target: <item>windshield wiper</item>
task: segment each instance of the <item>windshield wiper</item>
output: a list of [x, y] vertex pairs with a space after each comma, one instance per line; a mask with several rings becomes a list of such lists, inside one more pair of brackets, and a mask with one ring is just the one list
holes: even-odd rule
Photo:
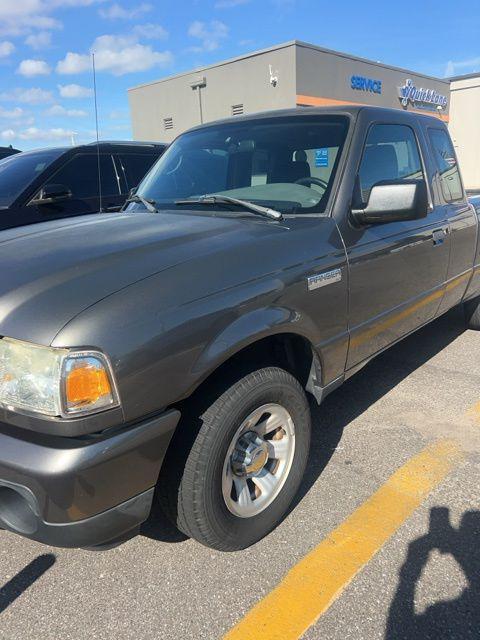
[[231, 204], [242, 207], [257, 214], [277, 220], [282, 220], [284, 215], [280, 212], [274, 209], [255, 204], [249, 201], [218, 194], [210, 194], [194, 199], [175, 200], [175, 205], [198, 204], [202, 204], [206, 205], [213, 204]]
[[155, 206], [156, 202], [151, 199], [147, 199], [142, 196], [138, 194], [133, 194], [126, 200], [124, 206], [130, 203], [138, 203], [143, 204], [148, 211], [152, 213], [159, 213]]

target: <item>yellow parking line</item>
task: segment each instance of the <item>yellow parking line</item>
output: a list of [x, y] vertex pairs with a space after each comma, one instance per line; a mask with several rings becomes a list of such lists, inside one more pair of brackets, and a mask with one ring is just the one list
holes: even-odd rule
[[480, 402], [478, 402], [470, 408], [467, 412], [467, 416], [471, 417], [478, 423], [480, 423]]
[[223, 640], [296, 640], [324, 613], [352, 580], [384, 544], [463, 457], [457, 442], [443, 439], [430, 445], [400, 468], [363, 504], [288, 573], [276, 588], [256, 605], [241, 621], [226, 634]]

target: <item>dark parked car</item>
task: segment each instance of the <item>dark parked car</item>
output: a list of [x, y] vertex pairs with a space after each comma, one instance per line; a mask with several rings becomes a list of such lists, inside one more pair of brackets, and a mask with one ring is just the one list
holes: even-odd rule
[[455, 306], [463, 303], [469, 327], [480, 329], [480, 252], [478, 216], [466, 198], [447, 126], [436, 118], [397, 110], [353, 106], [327, 109], [306, 108], [237, 118], [196, 128], [180, 136], [143, 180], [127, 212], [42, 225], [41, 234], [17, 228], [0, 234], [0, 477], [0, 526], [33, 539], [60, 546], [96, 546], [135, 530], [148, 516], [157, 498], [178, 528], [206, 545], [223, 550], [243, 549], [265, 535], [285, 516], [300, 485], [307, 462], [311, 435], [308, 396], [320, 402], [378, 353]]
[[11, 146], [7, 147], [0, 147], [0, 160], [11, 156], [20, 153], [20, 150], [16, 149]]
[[99, 146], [100, 152], [100, 183], [97, 143], [69, 148], [54, 148], [31, 151], [12, 156], [0, 163], [0, 230], [55, 219], [92, 213], [120, 211], [131, 188], [135, 188], [164, 150], [167, 145], [150, 143], [124, 142], [101, 142]]

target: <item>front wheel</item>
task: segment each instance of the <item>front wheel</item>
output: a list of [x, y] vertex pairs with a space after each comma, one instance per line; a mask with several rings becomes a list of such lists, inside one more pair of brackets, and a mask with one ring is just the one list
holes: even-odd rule
[[283, 518], [300, 486], [308, 456], [310, 441], [310, 412], [305, 392], [294, 377], [282, 369], [270, 367], [250, 373], [219, 394], [199, 419], [199, 428], [187, 457], [178, 486], [169, 488], [168, 502], [175, 501], [174, 508], [166, 511], [174, 514], [175, 523], [180, 530], [209, 547], [226, 551], [243, 549], [258, 541], [273, 529]]

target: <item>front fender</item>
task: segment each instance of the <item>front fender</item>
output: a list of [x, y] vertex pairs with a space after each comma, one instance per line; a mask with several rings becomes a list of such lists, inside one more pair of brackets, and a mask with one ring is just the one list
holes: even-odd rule
[[293, 309], [279, 306], [271, 306], [253, 310], [242, 315], [226, 327], [208, 343], [192, 369], [192, 373], [202, 379], [206, 377], [219, 366], [243, 349], [264, 338], [283, 333], [296, 334], [310, 341], [316, 330], [312, 320]]

